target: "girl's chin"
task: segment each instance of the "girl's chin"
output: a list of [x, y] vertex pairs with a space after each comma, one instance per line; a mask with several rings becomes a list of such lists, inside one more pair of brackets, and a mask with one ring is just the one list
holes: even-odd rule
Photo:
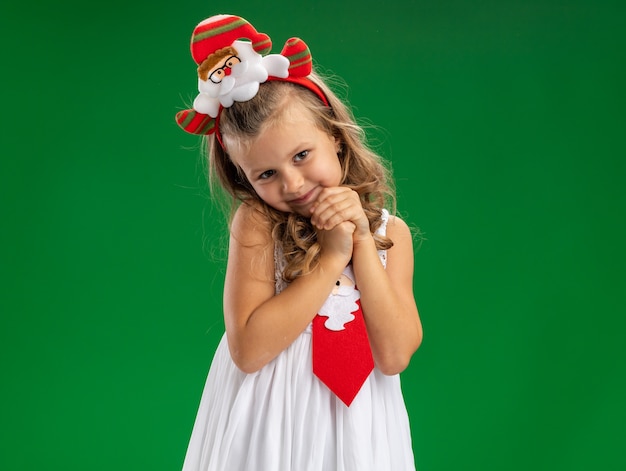
[[294, 213], [305, 217], [310, 218], [311, 214], [311, 208], [313, 207], [314, 201], [310, 201], [300, 205], [296, 205], [282, 204], [275, 205], [265, 202], [265, 204], [277, 211], [287, 214]]
[[306, 207], [290, 208], [279, 207], [279, 208], [272, 206], [276, 210], [286, 214], [297, 214], [304, 217], [309, 218], [310, 218], [311, 214], [310, 210], [312, 205], [306, 205]]

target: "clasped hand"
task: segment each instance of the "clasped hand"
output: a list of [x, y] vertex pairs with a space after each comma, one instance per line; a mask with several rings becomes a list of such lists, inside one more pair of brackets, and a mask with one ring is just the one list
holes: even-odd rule
[[354, 243], [370, 237], [369, 222], [362, 206], [358, 193], [346, 187], [332, 187], [323, 189], [311, 210], [311, 222], [318, 235], [318, 240], [323, 250], [336, 252], [350, 260]]

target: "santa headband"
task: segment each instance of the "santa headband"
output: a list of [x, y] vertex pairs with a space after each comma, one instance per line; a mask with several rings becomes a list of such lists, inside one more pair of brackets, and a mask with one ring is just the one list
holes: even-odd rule
[[199, 94], [194, 100], [192, 109], [183, 110], [176, 114], [176, 120], [179, 126], [188, 133], [199, 135], [209, 135], [215, 133], [219, 142], [223, 145], [219, 131], [219, 119], [222, 109], [230, 107], [235, 101], [242, 102], [250, 100], [257, 94], [260, 84], [269, 81], [283, 81], [298, 84], [314, 92], [325, 105], [329, 106], [327, 98], [321, 89], [308, 78], [312, 69], [312, 60], [310, 50], [304, 41], [298, 38], [290, 38], [285, 44], [280, 54], [269, 54], [272, 44], [270, 38], [265, 34], [257, 32], [251, 24], [241, 17], [230, 15], [216, 15], [199, 23], [194, 30], [191, 39], [191, 54], [198, 67], [198, 84]]

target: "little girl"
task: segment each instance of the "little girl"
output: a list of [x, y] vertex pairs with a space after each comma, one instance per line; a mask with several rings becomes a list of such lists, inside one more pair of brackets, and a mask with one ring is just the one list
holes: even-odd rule
[[234, 207], [224, 292], [225, 333], [213, 359], [184, 462], [184, 471], [305, 471], [399, 471], [415, 469], [408, 418], [401, 390], [399, 376], [422, 341], [422, 330], [413, 293], [413, 241], [407, 225], [384, 208], [394, 202], [389, 179], [379, 157], [365, 146], [362, 132], [347, 108], [311, 69], [311, 55], [305, 43], [296, 37], [288, 40], [280, 54], [270, 54], [271, 40], [241, 17], [219, 14], [200, 23], [193, 32], [190, 52], [198, 65], [199, 93], [192, 108], [177, 113], [177, 123], [187, 132], [208, 136], [210, 171], [232, 198]]

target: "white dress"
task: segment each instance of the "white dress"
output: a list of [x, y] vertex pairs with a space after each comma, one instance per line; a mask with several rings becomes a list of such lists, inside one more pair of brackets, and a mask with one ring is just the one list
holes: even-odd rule
[[[222, 337], [213, 359], [194, 424], [182, 471], [400, 471], [415, 470], [408, 416], [401, 390], [400, 377], [384, 375], [375, 367], [349, 408], [312, 373], [311, 324], [290, 346], [259, 371], [251, 374], [244, 373], [235, 366], [230, 356], [226, 336]], [[278, 255], [277, 260], [276, 293], [286, 287], [279, 274], [285, 261]], [[388, 213], [384, 210], [380, 233], [386, 232]], [[380, 251], [381, 261], [386, 264], [386, 252]]]

